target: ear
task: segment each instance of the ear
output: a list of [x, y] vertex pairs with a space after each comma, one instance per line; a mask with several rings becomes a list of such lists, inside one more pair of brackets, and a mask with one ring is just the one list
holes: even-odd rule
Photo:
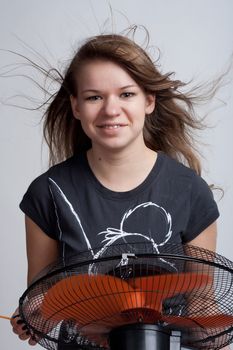
[[78, 105], [78, 100], [76, 96], [70, 95], [70, 101], [73, 114], [74, 118], [79, 119], [80, 119], [80, 115]]
[[145, 110], [146, 114], [151, 114], [154, 110], [155, 108], [156, 98], [155, 94], [147, 94], [146, 97], [146, 106]]

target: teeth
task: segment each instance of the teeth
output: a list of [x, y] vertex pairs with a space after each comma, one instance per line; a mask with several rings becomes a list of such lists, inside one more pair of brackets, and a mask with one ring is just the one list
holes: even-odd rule
[[120, 125], [105, 125], [101, 127], [104, 127], [102, 128], [112, 129], [116, 129], [120, 127]]

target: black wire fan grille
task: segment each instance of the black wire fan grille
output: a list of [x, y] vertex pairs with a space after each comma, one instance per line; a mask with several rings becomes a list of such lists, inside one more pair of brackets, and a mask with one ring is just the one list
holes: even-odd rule
[[99, 249], [84, 252], [68, 261], [59, 262], [52, 267], [46, 269], [31, 285], [22, 296], [19, 304], [20, 314], [29, 330], [43, 347], [52, 350], [58, 349], [58, 344], [77, 344], [77, 349], [109, 350], [109, 335], [112, 330], [125, 325], [136, 324], [148, 324], [161, 326], [167, 330], [181, 330], [181, 345], [197, 349], [219, 349], [232, 342], [233, 332], [233, 263], [222, 256], [206, 250], [190, 246], [174, 245], [170, 244], [160, 248], [160, 253], [150, 245], [137, 243], [112, 246], [101, 252], [101, 257], [96, 256]]

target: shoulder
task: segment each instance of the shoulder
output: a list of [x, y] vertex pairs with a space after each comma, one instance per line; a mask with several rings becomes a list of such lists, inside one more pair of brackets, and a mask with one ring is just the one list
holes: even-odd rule
[[171, 195], [175, 193], [177, 195], [181, 195], [189, 201], [191, 209], [197, 206], [205, 205], [209, 207], [216, 207], [216, 205], [212, 191], [210, 187], [203, 177], [199, 175], [193, 170], [174, 159], [170, 157], [163, 153], [162, 156], [163, 160], [163, 164], [162, 169], [160, 176], [163, 180], [164, 186], [168, 187]]
[[209, 187], [207, 183], [201, 176], [196, 173], [196, 171], [186, 166], [180, 162], [172, 158], [164, 153], [160, 153], [160, 157], [162, 157], [163, 163], [163, 171], [166, 172], [166, 175], [175, 182], [180, 180], [182, 182], [186, 182], [189, 184], [190, 188], [191, 189], [195, 190], [199, 188], [200, 190], [207, 189], [208, 189], [209, 192]]
[[183, 218], [186, 220], [186, 224], [185, 228], [182, 232], [182, 242], [188, 242], [192, 240], [211, 225], [219, 216], [219, 211], [210, 187], [204, 179], [193, 170], [164, 154], [163, 155], [163, 174], [161, 174], [168, 187], [169, 196], [171, 196], [173, 203], [176, 203], [176, 207], [179, 208], [178, 204], [180, 200], [184, 205], [181, 213]]
[[71, 177], [72, 172], [75, 166], [75, 160], [73, 157], [52, 167], [32, 181], [26, 192], [23, 197], [19, 205], [21, 210], [48, 235], [53, 238], [57, 239], [58, 235], [57, 230], [57, 221], [56, 204], [54, 200], [54, 188], [56, 192], [58, 187], [54, 187], [54, 183], [61, 184], [65, 184], [67, 187], [71, 185], [69, 180]]
[[173, 174], [176, 175], [191, 177], [192, 177], [198, 174], [192, 169], [186, 166], [182, 163], [178, 161], [170, 156], [162, 152], [159, 152], [159, 157], [162, 158], [163, 163], [163, 167], [167, 170], [165, 171], [172, 171]]
[[28, 189], [29, 191], [33, 189], [35, 191], [39, 192], [48, 188], [51, 181], [59, 181], [65, 180], [67, 183], [67, 179], [72, 176], [72, 173], [76, 170], [76, 163], [78, 164], [76, 157], [72, 157], [68, 159], [51, 167], [46, 171], [35, 178], [31, 183]]

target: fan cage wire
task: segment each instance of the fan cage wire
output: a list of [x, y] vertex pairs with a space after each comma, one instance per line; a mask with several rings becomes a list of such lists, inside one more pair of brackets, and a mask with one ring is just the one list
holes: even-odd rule
[[[96, 260], [90, 259], [90, 251], [85, 251], [77, 257], [73, 257], [66, 262], [62, 261], [44, 271], [27, 289], [20, 299], [20, 314], [28, 329], [35, 335], [42, 346], [50, 350], [55, 350], [59, 341], [59, 336], [62, 330], [67, 332], [67, 338], [64, 342], [69, 342], [75, 338], [80, 349], [103, 349], [105, 346], [99, 346], [88, 338], [82, 335], [82, 329], [78, 329], [77, 324], [71, 319], [56, 323], [45, 320], [38, 326], [39, 309], [48, 290], [65, 278], [88, 273], [90, 266], [94, 266], [94, 272], [109, 274], [109, 269], [113, 270], [112, 275], [123, 277], [127, 280], [127, 267], [121, 266], [116, 273], [116, 267], [121, 259], [124, 252], [135, 253], [137, 259], [129, 258], [131, 273], [130, 277], [132, 281], [143, 274], [147, 276], [153, 267], [155, 274], [164, 273], [164, 260], [169, 263], [169, 267], [176, 264], [179, 273], [191, 270], [200, 273], [204, 273], [213, 277], [213, 282], [197, 292], [198, 300], [192, 299], [192, 312], [187, 309], [187, 305], [183, 305], [183, 310], [176, 311], [177, 297], [170, 298], [168, 306], [163, 302], [162, 314], [169, 317], [174, 316], [185, 317], [189, 320], [197, 314], [205, 316], [208, 307], [208, 315], [214, 315], [216, 311], [216, 300], [221, 311], [228, 315], [232, 315], [232, 262], [218, 254], [197, 247], [187, 246], [168, 245], [158, 253], [150, 246], [143, 243], [142, 245], [136, 244], [111, 246], [106, 254]], [[219, 349], [232, 341], [232, 326], [214, 327], [207, 329], [201, 325], [188, 327], [171, 325], [171, 329], [182, 329], [182, 346], [193, 346], [197, 349]], [[182, 293], [181, 299], [190, 300], [194, 294], [190, 291]], [[145, 319], [150, 318], [151, 310], [146, 310], [143, 315]], [[108, 318], [98, 320], [108, 322]], [[203, 304], [200, 308], [200, 300]], [[158, 264], [153, 264], [156, 260]], [[204, 302], [209, 305], [204, 306]], [[169, 329], [169, 324], [165, 325]]]

